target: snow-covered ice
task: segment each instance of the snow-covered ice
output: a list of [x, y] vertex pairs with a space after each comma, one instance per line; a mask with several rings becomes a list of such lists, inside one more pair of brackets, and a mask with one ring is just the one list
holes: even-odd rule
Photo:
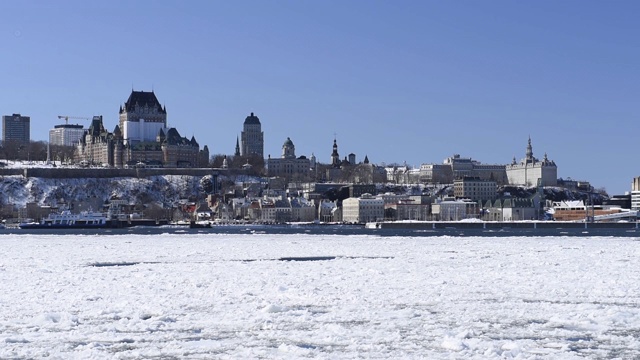
[[478, 238], [291, 235], [162, 234], [154, 235], [71, 236], [67, 235], [1, 235], [0, 282], [0, 358], [102, 358], [106, 359], [173, 358], [442, 358], [508, 359], [640, 358], [640, 242], [633, 238]]

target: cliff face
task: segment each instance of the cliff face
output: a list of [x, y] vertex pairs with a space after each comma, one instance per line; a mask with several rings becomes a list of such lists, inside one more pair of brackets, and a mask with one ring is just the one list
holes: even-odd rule
[[0, 205], [12, 204], [22, 208], [28, 203], [36, 203], [43, 205], [55, 206], [83, 201], [87, 199], [98, 199], [106, 201], [112, 198], [118, 198], [126, 201], [130, 204], [147, 203], [153, 202], [166, 205], [171, 205], [179, 200], [201, 194], [200, 187], [201, 176], [177, 175], [164, 175], [142, 178], [123, 177], [119, 178], [76, 178], [58, 179], [16, 176], [6, 176], [0, 177]]

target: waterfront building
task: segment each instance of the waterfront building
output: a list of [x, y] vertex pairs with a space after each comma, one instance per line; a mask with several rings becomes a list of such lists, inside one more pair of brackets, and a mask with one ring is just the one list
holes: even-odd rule
[[241, 145], [240, 150], [242, 156], [247, 156], [256, 155], [264, 158], [264, 134], [261, 129], [261, 124], [259, 118], [252, 113], [246, 117], [243, 126], [243, 130], [241, 134]]
[[432, 214], [436, 220], [447, 221], [458, 221], [467, 218], [468, 214], [468, 209], [471, 203], [467, 201], [452, 199], [454, 198], [444, 198], [446, 199], [439, 200], [432, 204]]
[[595, 219], [599, 221], [605, 221], [616, 222], [622, 220], [628, 220], [637, 221], [637, 211], [634, 210], [630, 211], [626, 209], [623, 209], [618, 206], [595, 205], [586, 205], [584, 201], [580, 200], [574, 200], [572, 201], [567, 201], [553, 202], [553, 218], [558, 221], [592, 221]]
[[539, 200], [532, 198], [506, 198], [504, 199], [488, 200], [483, 203], [479, 203], [482, 207], [481, 218], [486, 221], [511, 221], [534, 220], [538, 219], [538, 206]]
[[66, 146], [76, 146], [83, 137], [85, 133], [85, 130], [82, 125], [76, 124], [61, 124], [59, 125], [55, 125], [54, 128], [49, 131], [49, 142], [51, 145]]
[[506, 166], [506, 171], [509, 184], [519, 186], [526, 186], [530, 187], [538, 185], [540, 179], [540, 185], [545, 186], [557, 186], [557, 167], [554, 161], [548, 159], [546, 152], [542, 161], [534, 157], [532, 149], [531, 139], [529, 136], [525, 157], [518, 164], [514, 156], [512, 163]]
[[632, 182], [631, 197], [631, 209], [634, 210], [640, 210], [640, 177], [635, 177]]
[[348, 198], [342, 201], [342, 221], [349, 223], [362, 223], [378, 221], [382, 221], [384, 218], [384, 202], [382, 198], [374, 197], [370, 194], [365, 194], [358, 198]]
[[306, 222], [313, 222], [316, 218], [316, 209], [313, 203], [305, 199], [300, 197], [290, 198], [289, 200], [291, 208], [291, 221]]
[[400, 200], [395, 205], [390, 207], [395, 209], [395, 220], [410, 220], [425, 221], [429, 219], [431, 204], [430, 200], [422, 196], [410, 196], [409, 198]]
[[336, 201], [332, 201], [324, 199], [320, 199], [318, 205], [318, 220], [322, 222], [330, 222], [339, 221], [334, 218], [334, 212], [338, 209]]
[[13, 142], [24, 144], [30, 142], [30, 116], [23, 116], [19, 114], [6, 115], [2, 117], [2, 140], [4, 143]]

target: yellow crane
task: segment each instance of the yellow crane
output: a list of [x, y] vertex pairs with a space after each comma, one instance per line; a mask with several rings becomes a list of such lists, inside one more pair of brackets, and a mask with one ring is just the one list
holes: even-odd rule
[[89, 120], [91, 120], [91, 118], [85, 117], [69, 116], [61, 115], [57, 117], [59, 118], [57, 119], [64, 119], [66, 124], [68, 124], [68, 120], [71, 119]]

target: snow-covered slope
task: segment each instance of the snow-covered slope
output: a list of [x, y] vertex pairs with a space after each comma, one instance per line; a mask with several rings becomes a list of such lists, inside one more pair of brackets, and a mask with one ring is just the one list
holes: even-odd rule
[[26, 203], [33, 202], [43, 205], [55, 206], [62, 203], [68, 203], [91, 198], [97, 198], [105, 201], [111, 198], [116, 197], [128, 201], [131, 205], [140, 201], [144, 203], [154, 202], [166, 204], [171, 204], [182, 198], [186, 198], [199, 193], [199, 183], [202, 177], [179, 175], [165, 175], [146, 178], [121, 178], [99, 179], [94, 178], [60, 179], [26, 178], [19, 176], [8, 176], [0, 177], [0, 204], [13, 204], [24, 207]]

